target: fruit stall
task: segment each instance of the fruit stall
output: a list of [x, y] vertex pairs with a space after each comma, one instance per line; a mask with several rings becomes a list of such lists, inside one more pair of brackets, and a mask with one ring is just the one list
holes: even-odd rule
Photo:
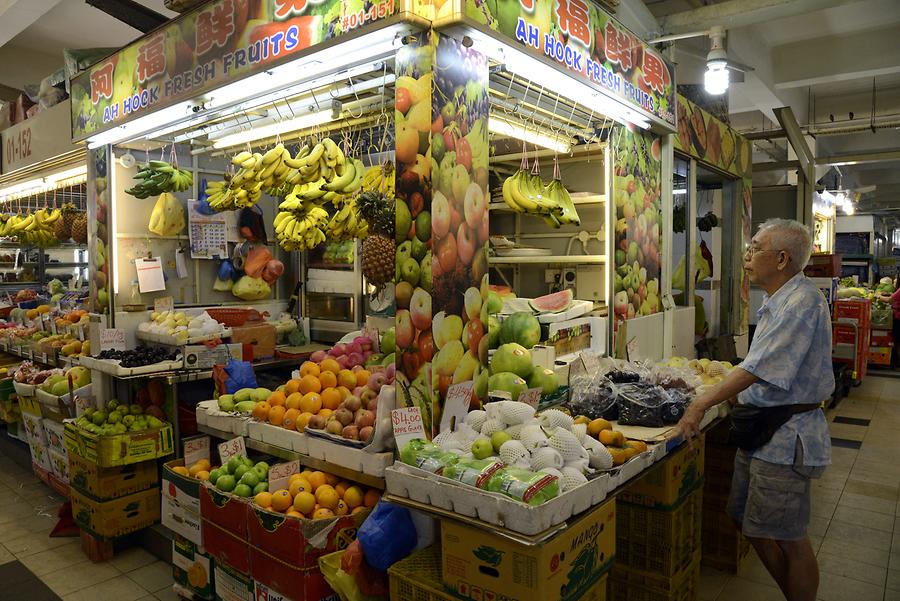
[[[416, 595], [528, 598], [592, 598], [693, 598], [698, 586], [704, 481], [722, 487], [728, 472], [704, 480], [704, 445], [683, 446], [668, 436], [695, 394], [725, 377], [731, 363], [671, 355], [677, 313], [666, 308], [673, 289], [668, 238], [677, 112], [674, 66], [605, 12], [591, 3], [462, 2], [217, 0], [201, 5], [89, 68], [72, 80], [72, 137], [87, 146], [86, 233], [91, 258], [87, 314], [59, 315], [82, 331], [77, 342], [59, 337], [63, 370], [22, 363], [12, 377], [33, 431], [57, 433], [68, 483], [72, 518], [92, 559], [107, 558], [126, 534], [151, 532], [170, 539], [175, 590], [186, 599], [249, 599], [420, 598]], [[42, 306], [6, 338], [10, 346], [43, 319]], [[529, 565], [524, 573], [509, 564], [513, 553]], [[711, 428], [721, 416], [716, 408], [703, 421]]]

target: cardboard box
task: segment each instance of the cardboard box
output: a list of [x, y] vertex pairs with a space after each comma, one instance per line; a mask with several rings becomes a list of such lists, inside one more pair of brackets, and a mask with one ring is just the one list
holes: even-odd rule
[[158, 477], [156, 462], [152, 461], [108, 468], [102, 468], [81, 456], [74, 453], [69, 453], [69, 475], [70, 485], [84, 495], [97, 500], [107, 500], [121, 497], [152, 488], [157, 489]]
[[[337, 595], [325, 580], [317, 563], [313, 566], [303, 568], [281, 564], [276, 559], [254, 547], [251, 550], [251, 574], [256, 584], [256, 601], [264, 600], [269, 601], [330, 601], [337, 599]], [[272, 592], [276, 593], [274, 597], [266, 596], [260, 596]]]
[[232, 334], [231, 339], [233, 343], [239, 343], [243, 345], [249, 345], [252, 349], [252, 361], [258, 361], [264, 359], [269, 359], [274, 357], [277, 336], [275, 327], [267, 323], [256, 323], [232, 328]]
[[24, 412], [21, 417], [26, 436], [29, 442], [34, 442], [40, 446], [47, 447], [48, 445], [46, 433], [44, 427], [42, 418]]
[[51, 449], [55, 450], [60, 453], [66, 454], [65, 439], [65, 428], [64, 424], [50, 420], [44, 420], [44, 428], [47, 438], [47, 442]]
[[[347, 547], [355, 539], [357, 529], [371, 512], [366, 511], [329, 520], [313, 520], [290, 517], [250, 505], [248, 511], [249, 542], [253, 548], [278, 559], [281, 563], [299, 568], [318, 567], [318, 557]], [[291, 592], [273, 585], [278, 590], [286, 594]]]
[[40, 466], [45, 472], [51, 472], [52, 466], [49, 454], [49, 449], [38, 441], [29, 441], [28, 443], [33, 464]]
[[253, 601], [254, 591], [254, 586], [253, 581], [249, 574], [245, 573], [219, 561], [215, 561], [214, 577], [215, 599], [218, 601]]
[[242, 360], [242, 344], [233, 343], [228, 345], [223, 343], [213, 347], [209, 347], [203, 344], [184, 346], [182, 350], [184, 358], [184, 364], [186, 369], [210, 369], [215, 365], [226, 365], [229, 359]]
[[612, 564], [615, 553], [615, 498], [610, 500], [569, 522], [569, 527], [540, 545], [530, 546], [451, 520], [442, 521], [442, 576], [445, 585], [463, 599], [507, 599], [511, 601], [531, 601], [538, 598], [544, 601], [573, 601], [592, 591]]
[[184, 467], [184, 459], [180, 458], [165, 463], [163, 467], [162, 482], [162, 489], [163, 495], [195, 513], [200, 514], [200, 495], [201, 481], [195, 478], [187, 477], [173, 471], [172, 467]]
[[197, 544], [176, 534], [172, 548], [173, 578], [176, 583], [193, 594], [197, 598], [207, 600], [213, 600], [215, 596], [214, 578], [215, 562], [211, 556], [203, 552]]
[[692, 447], [686, 444], [663, 460], [657, 465], [638, 478], [618, 495], [619, 501], [657, 508], [672, 508], [702, 484], [704, 469], [704, 436], [700, 435]]
[[202, 530], [202, 519], [199, 513], [195, 511], [164, 494], [162, 498], [161, 509], [161, 523], [181, 537], [197, 545], [203, 545]]
[[80, 493], [72, 487], [71, 492], [72, 513], [74, 520], [79, 527], [101, 537], [114, 538], [145, 528], [159, 521], [160, 517], [160, 499], [159, 490], [155, 488], [107, 501], [97, 501]]
[[246, 538], [241, 537], [202, 517], [201, 526], [201, 534], [205, 551], [215, 558], [216, 562], [226, 564], [242, 573], [250, 575], [251, 570], [251, 553], [250, 546]]
[[69, 470], [68, 457], [64, 450], [61, 453], [54, 448], [49, 448], [48, 450], [51, 466], [51, 472], [62, 480], [67, 483], [69, 482]]
[[[249, 500], [216, 490], [210, 483], [204, 482], [199, 488], [200, 502], [200, 514], [203, 519], [219, 526], [226, 531], [233, 533], [241, 539], [248, 540], [248, 516]], [[233, 567], [240, 567], [231, 563]]]
[[70, 455], [75, 454], [91, 461], [102, 467], [110, 467], [142, 462], [172, 454], [174, 450], [173, 428], [168, 423], [160, 429], [106, 436], [96, 435], [77, 427], [74, 422], [66, 421], [65, 426], [65, 440], [66, 448]]

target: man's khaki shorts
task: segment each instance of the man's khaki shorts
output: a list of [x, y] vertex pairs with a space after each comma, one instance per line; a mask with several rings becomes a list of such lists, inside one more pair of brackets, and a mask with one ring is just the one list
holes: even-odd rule
[[784, 465], [771, 463], [750, 457], [748, 452], [738, 449], [735, 459], [728, 509], [730, 516], [742, 524], [742, 531], [746, 537], [779, 540], [800, 540], [806, 537], [810, 516], [811, 479], [820, 477], [825, 467], [804, 466], [802, 445], [798, 439], [794, 465]]

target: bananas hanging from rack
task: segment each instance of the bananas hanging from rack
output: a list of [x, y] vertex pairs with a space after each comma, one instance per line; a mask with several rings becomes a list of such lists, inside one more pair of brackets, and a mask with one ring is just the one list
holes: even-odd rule
[[22, 246], [48, 247], [59, 243], [53, 231], [53, 225], [62, 215], [60, 209], [52, 209], [42, 208], [26, 215], [6, 215], [0, 216], [0, 237], [14, 237]]
[[539, 176], [520, 170], [504, 181], [502, 191], [503, 199], [510, 208], [519, 213], [540, 216], [550, 225], [556, 229], [564, 225], [580, 225], [580, 219], [569, 194], [560, 180], [554, 180], [546, 187]]
[[395, 192], [395, 187], [394, 166], [391, 161], [387, 161], [381, 165], [375, 165], [367, 169], [363, 177], [362, 186], [363, 191], [368, 192], [377, 192], [382, 193], [388, 196], [393, 196]]
[[192, 172], [180, 169], [165, 161], [155, 161], [148, 161], [148, 164], [140, 169], [134, 177], [140, 181], [130, 188], [125, 190], [128, 194], [140, 199], [144, 199], [166, 193], [180, 192], [190, 189], [193, 184], [193, 177]]
[[328, 222], [329, 216], [325, 209], [308, 201], [297, 210], [282, 210], [278, 212], [274, 220], [275, 234], [280, 246], [287, 251], [295, 251], [314, 248], [326, 240], [326, 235], [323, 230]]
[[333, 203], [336, 211], [325, 226], [325, 232], [329, 240], [344, 240], [363, 239], [368, 236], [368, 223], [359, 212], [355, 197], [345, 196]]

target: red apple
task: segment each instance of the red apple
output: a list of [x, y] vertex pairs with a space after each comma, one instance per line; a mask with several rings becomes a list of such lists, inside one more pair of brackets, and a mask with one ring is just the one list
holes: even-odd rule
[[411, 105], [411, 96], [409, 90], [401, 87], [397, 87], [395, 95], [395, 108], [405, 115], [408, 111]]
[[335, 435], [341, 435], [344, 427], [342, 423], [336, 418], [332, 416], [326, 424], [325, 429], [328, 433]]
[[411, 318], [414, 327], [420, 331], [430, 328], [432, 320], [432, 302], [431, 295], [422, 288], [416, 288], [412, 296], [410, 307]]
[[479, 344], [485, 332], [484, 327], [480, 319], [471, 319], [466, 325], [464, 334], [466, 337], [468, 344], [468, 348], [474, 350], [479, 348]]
[[326, 418], [320, 415], [311, 415], [306, 427], [319, 430], [324, 429], [326, 422]]
[[364, 427], [359, 430], [359, 440], [365, 442], [369, 442], [372, 437], [374, 433], [374, 427]]
[[370, 411], [375, 412], [377, 411], [378, 399], [377, 397], [373, 397], [373, 398], [369, 400], [366, 406], [366, 410], [367, 409]]
[[342, 404], [343, 408], [349, 411], [349, 412], [354, 413], [359, 410], [362, 406], [362, 402], [360, 398], [354, 395], [355, 396], [349, 396], [344, 400]]
[[409, 310], [397, 310], [396, 315], [396, 324], [395, 328], [396, 336], [396, 344], [401, 348], [408, 348], [414, 340], [415, 332]]
[[[457, 243], [453, 234], [450, 234], [441, 241], [438, 250], [438, 259], [442, 272], [452, 272], [458, 259], [457, 250]], [[400, 311], [398, 311], [398, 324]], [[433, 278], [436, 276], [433, 273]]]
[[374, 426], [375, 420], [375, 414], [370, 411], [366, 410], [361, 410], [357, 415], [355, 419], [355, 425], [359, 428], [368, 427]]
[[359, 429], [357, 425], [348, 425], [343, 428], [341, 435], [345, 438], [352, 440], [359, 440]]
[[418, 342], [419, 354], [424, 362], [430, 362], [432, 359], [434, 351], [434, 345], [432, 332], [431, 328], [423, 331], [419, 334], [417, 344]]
[[467, 266], [471, 264], [474, 256], [476, 243], [471, 231], [468, 227], [466, 223], [460, 223], [457, 232], [457, 246], [459, 258], [463, 264]]
[[479, 184], [473, 182], [467, 187], [464, 199], [464, 213], [466, 221], [470, 228], [477, 231], [480, 227], [482, 222], [486, 207], [486, 202], [482, 188]]
[[373, 399], [377, 399], [377, 392], [370, 388], [363, 391], [360, 397], [361, 402], [366, 404], [368, 407], [368, 403]]
[[384, 373], [375, 373], [370, 376], [367, 386], [373, 391], [377, 393], [386, 382], [386, 377]]
[[352, 394], [354, 396], [359, 397], [366, 388], [365, 386], [358, 386], [353, 389]]
[[432, 233], [437, 240], [443, 238], [448, 234], [450, 227], [450, 220], [451, 216], [449, 202], [444, 194], [436, 190], [433, 194], [431, 209], [432, 217]]
[[340, 423], [342, 427], [350, 424], [353, 420], [353, 413], [345, 407], [346, 408], [340, 408], [335, 411], [332, 416], [336, 420]]
[[463, 217], [464, 217], [455, 203], [450, 204], [450, 231], [453, 232], [457, 230], [460, 223], [464, 221]]

